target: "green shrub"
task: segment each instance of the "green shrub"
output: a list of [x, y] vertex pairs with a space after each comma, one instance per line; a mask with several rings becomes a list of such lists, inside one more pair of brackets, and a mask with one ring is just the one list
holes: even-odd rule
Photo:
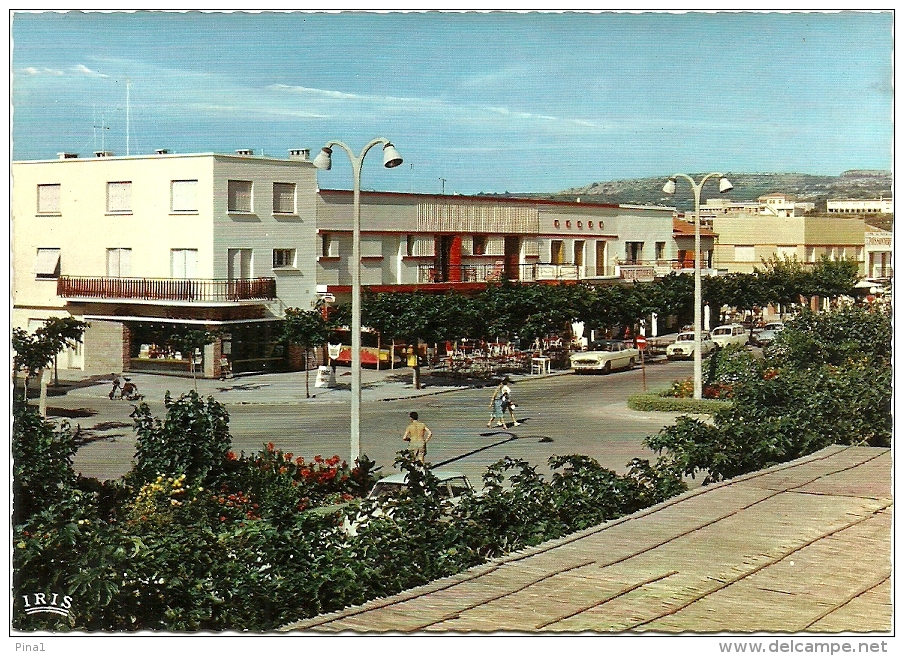
[[627, 402], [628, 408], [634, 410], [648, 412], [656, 411], [661, 412], [679, 412], [691, 414], [713, 414], [729, 406], [729, 401], [705, 398], [698, 401], [692, 398], [678, 398], [649, 393], [645, 394], [637, 394], [629, 396]]

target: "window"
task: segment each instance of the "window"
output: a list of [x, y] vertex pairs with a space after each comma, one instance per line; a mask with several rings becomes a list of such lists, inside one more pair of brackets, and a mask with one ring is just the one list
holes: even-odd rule
[[174, 180], [171, 184], [172, 212], [194, 212], [198, 211], [197, 196], [197, 180]]
[[626, 260], [628, 264], [637, 264], [642, 262], [643, 258], [643, 250], [644, 242], [626, 242], [625, 245]]
[[816, 251], [815, 247], [811, 246], [806, 246], [805, 249], [806, 253], [805, 257], [807, 262], [816, 262]]
[[197, 249], [171, 249], [171, 265], [172, 277], [178, 279], [187, 279], [196, 277], [197, 259]]
[[132, 182], [107, 182], [107, 213], [130, 213], [132, 210], [131, 204], [132, 196]]
[[665, 250], [666, 242], [655, 242], [655, 260], [665, 260]]
[[107, 277], [128, 277], [130, 273], [131, 249], [125, 248], [108, 248], [106, 252], [107, 254]]
[[60, 248], [38, 248], [37, 253], [35, 270], [36, 278], [41, 279], [55, 279], [59, 277], [60, 273]]
[[473, 246], [472, 250], [474, 255], [486, 255], [487, 235], [473, 235]]
[[239, 213], [252, 213], [252, 181], [228, 180], [228, 211]]
[[250, 279], [252, 276], [252, 249], [228, 249], [228, 280]]
[[296, 210], [295, 206], [296, 200], [296, 185], [293, 183], [273, 183], [273, 214], [295, 214]]
[[295, 267], [295, 249], [273, 249], [273, 263], [272, 265], [274, 269], [279, 268]]
[[37, 187], [37, 213], [42, 214], [61, 214], [60, 203], [61, 184], [39, 184]]
[[776, 251], [776, 255], [777, 259], [782, 260], [786, 259], [791, 260], [796, 259], [797, 253], [797, 246], [777, 246]]
[[406, 237], [406, 256], [410, 257], [414, 255], [415, 249], [415, 236], [409, 233]]
[[551, 251], [550, 252], [550, 264], [564, 264], [564, 242], [561, 240], [552, 240], [550, 244]]
[[742, 246], [736, 245], [734, 248], [734, 261], [738, 263], [748, 263], [756, 261], [755, 246], [751, 245], [747, 246], [748, 245]]
[[329, 233], [325, 233], [321, 235], [321, 257], [335, 257], [337, 254], [336, 249], [337, 251], [336, 245]]

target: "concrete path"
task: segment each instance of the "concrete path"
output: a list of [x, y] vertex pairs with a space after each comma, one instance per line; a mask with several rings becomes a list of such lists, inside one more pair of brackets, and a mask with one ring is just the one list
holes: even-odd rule
[[286, 626], [284, 631], [383, 633], [387, 632], [636, 633], [788, 633], [887, 632], [892, 630], [891, 540], [892, 510], [890, 449], [836, 446], [791, 463], [692, 491], [644, 511], [509, 556], [395, 596]]

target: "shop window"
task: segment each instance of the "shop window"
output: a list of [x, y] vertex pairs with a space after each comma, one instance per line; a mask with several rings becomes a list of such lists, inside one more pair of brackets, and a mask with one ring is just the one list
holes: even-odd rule
[[296, 185], [293, 183], [273, 183], [273, 214], [296, 214]]
[[107, 213], [131, 213], [132, 209], [132, 182], [107, 182]]
[[194, 212], [198, 211], [197, 195], [197, 180], [174, 180], [171, 184], [171, 207], [173, 212]]
[[228, 180], [227, 204], [228, 212], [239, 213], [251, 213], [253, 210], [252, 197], [253, 186], [251, 181], [235, 180]]
[[273, 249], [273, 269], [282, 268], [288, 268], [295, 267], [295, 255], [296, 253], [295, 249]]
[[39, 184], [37, 187], [37, 212], [40, 214], [61, 214], [61, 209], [60, 202], [61, 184]]

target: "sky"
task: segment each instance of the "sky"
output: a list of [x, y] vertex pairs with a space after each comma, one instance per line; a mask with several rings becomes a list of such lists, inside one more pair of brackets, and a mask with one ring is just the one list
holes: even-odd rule
[[[12, 160], [52, 159], [65, 150], [88, 156], [97, 149], [138, 156], [164, 147], [175, 153], [224, 152], [249, 147], [259, 154], [286, 158], [289, 148], [310, 148], [313, 156], [329, 140], [343, 141], [357, 154], [374, 138], [390, 138], [405, 160], [398, 169], [382, 169], [379, 148], [365, 156], [361, 188], [420, 193], [553, 192], [607, 180], [701, 172], [788, 172], [835, 175], [850, 169], [892, 169], [893, 136], [893, 12], [795, 13], [608, 13], [489, 12], [420, 12], [250, 13], [245, 12], [15, 13], [11, 22]], [[351, 166], [344, 155], [334, 154], [332, 171], [317, 173], [321, 188], [351, 188]]]

